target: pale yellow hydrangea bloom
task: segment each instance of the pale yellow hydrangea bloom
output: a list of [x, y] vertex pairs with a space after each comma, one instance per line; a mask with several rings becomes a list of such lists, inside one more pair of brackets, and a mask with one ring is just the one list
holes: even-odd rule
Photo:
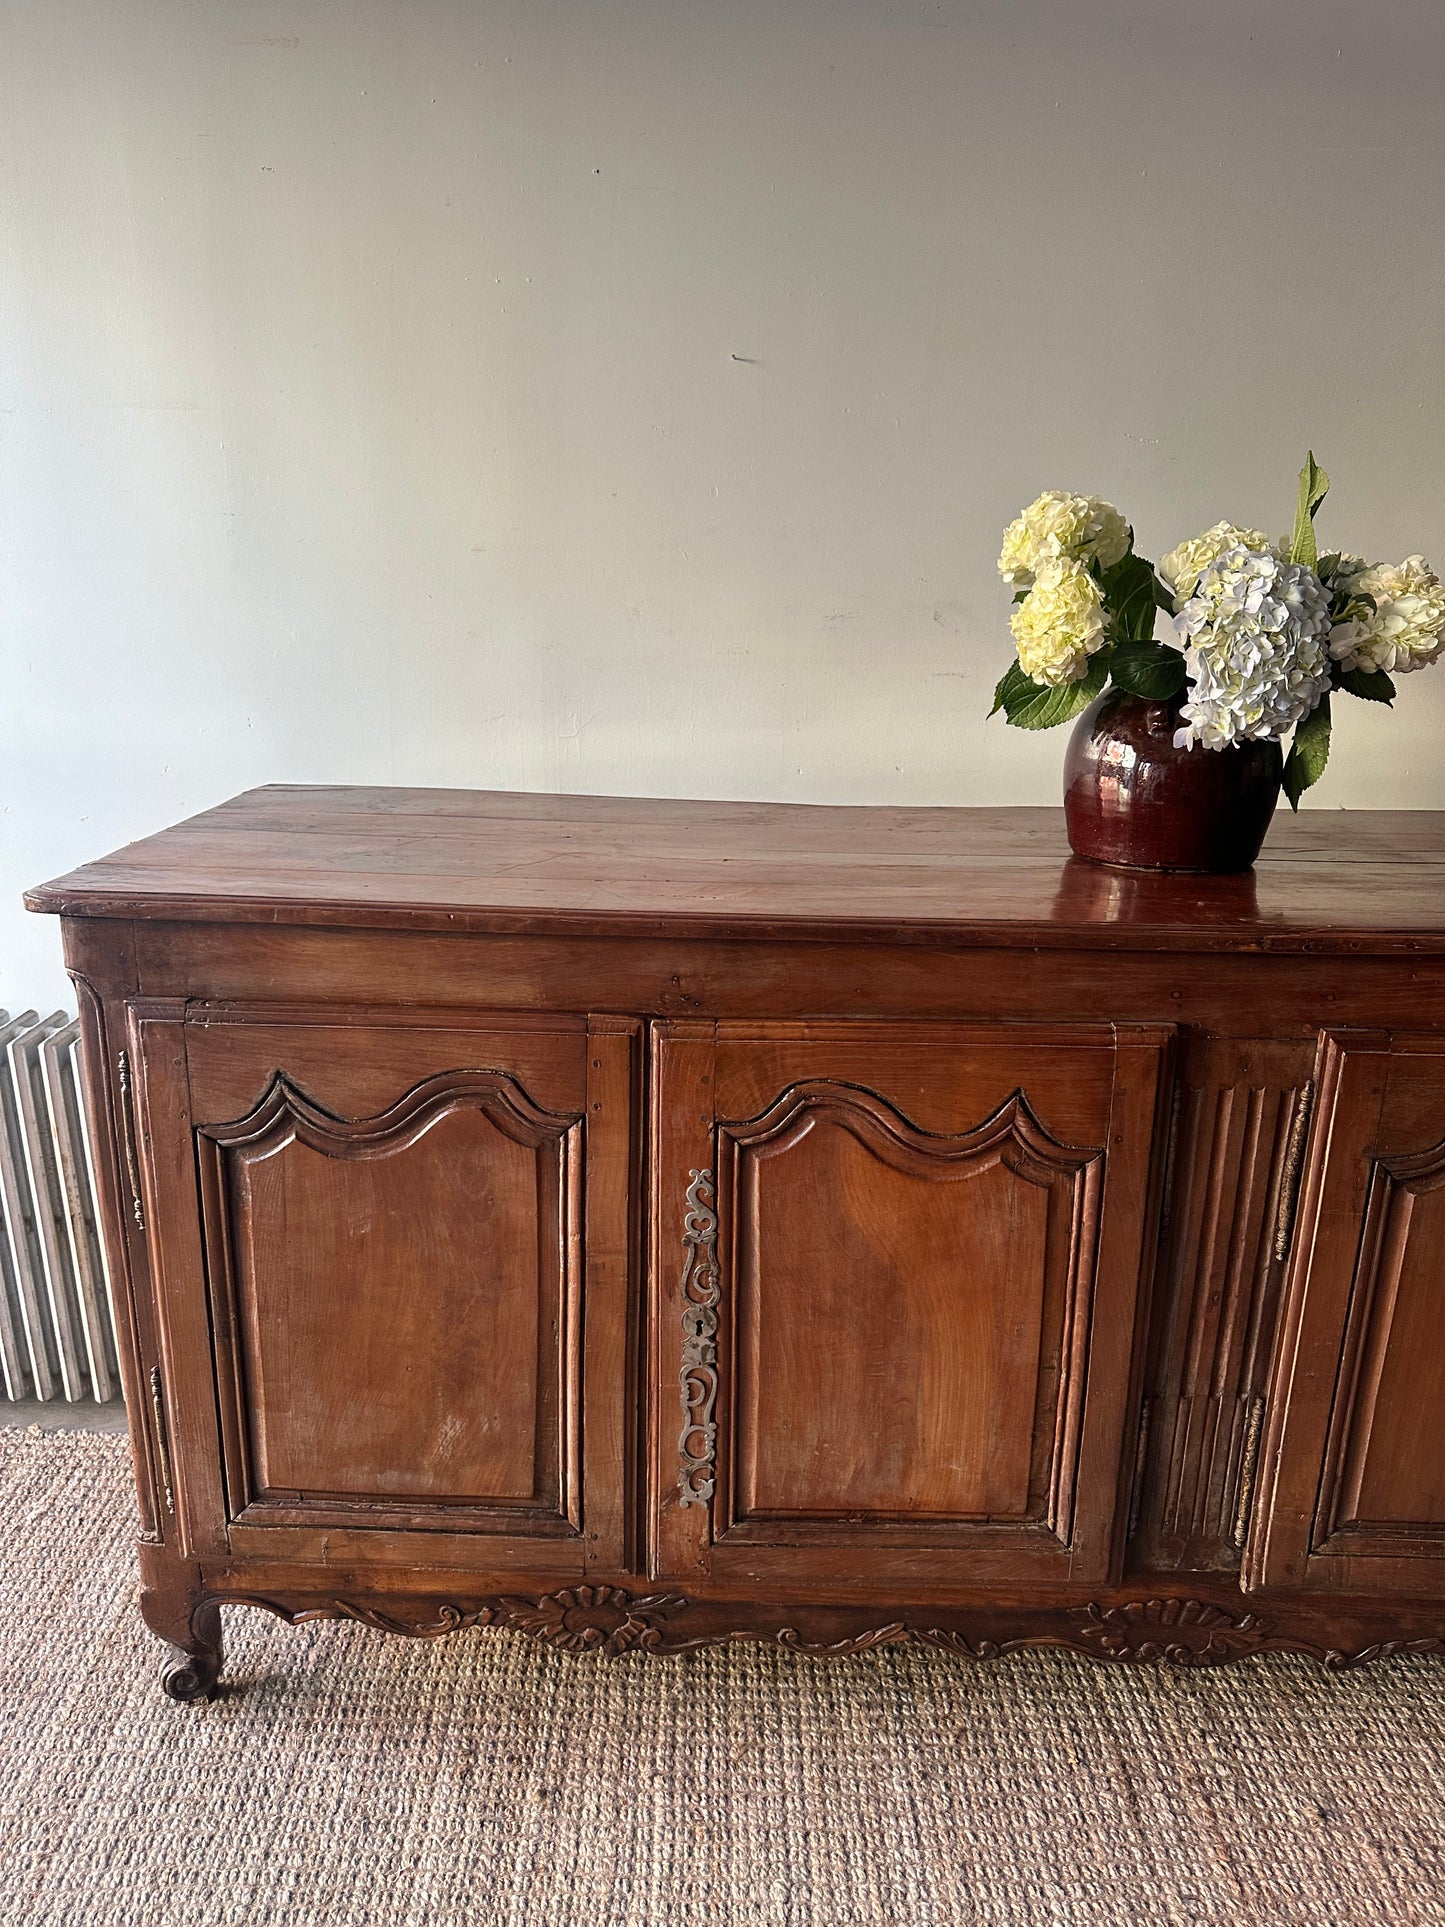
[[[1351, 599], [1331, 635], [1330, 654], [1349, 669], [1396, 674], [1408, 673], [1433, 663], [1445, 647], [1445, 589], [1421, 555], [1414, 555], [1397, 564], [1362, 566], [1345, 577], [1343, 570], [1333, 586], [1344, 589]], [[1373, 597], [1374, 608], [1360, 598]]]
[[1052, 557], [1041, 560], [1032, 588], [1013, 612], [1011, 623], [1022, 670], [1037, 683], [1059, 686], [1081, 679], [1087, 671], [1089, 659], [1106, 641], [1105, 616], [1099, 587], [1082, 562]]
[[1047, 561], [1097, 562], [1105, 569], [1114, 565], [1128, 552], [1130, 538], [1128, 526], [1120, 512], [1100, 497], [1046, 490], [1006, 530], [998, 567], [1005, 581], [1028, 590]]
[[1158, 565], [1157, 573], [1173, 592], [1174, 608], [1177, 613], [1194, 593], [1205, 570], [1230, 549], [1240, 547], [1253, 552], [1273, 553], [1282, 561], [1286, 559], [1283, 547], [1261, 532], [1222, 521], [1198, 536], [1181, 544], [1164, 556]]

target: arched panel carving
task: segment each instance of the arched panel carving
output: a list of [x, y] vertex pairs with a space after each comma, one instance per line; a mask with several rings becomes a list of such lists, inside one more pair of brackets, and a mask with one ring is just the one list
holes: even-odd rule
[[461, 1068], [425, 1079], [376, 1116], [338, 1118], [279, 1072], [246, 1116], [197, 1129], [232, 1519], [255, 1523], [439, 1524], [552, 1536], [578, 1530], [576, 1395], [580, 1371], [581, 1118], [544, 1112], [507, 1072]]
[[732, 1445], [719, 1467], [719, 1522], [741, 1536], [801, 1538], [837, 1530], [889, 1533], [1005, 1526], [1069, 1540], [1104, 1159], [1101, 1148], [1060, 1143], [1017, 1090], [977, 1127], [952, 1136], [923, 1131], [877, 1091], [820, 1078], [792, 1085], [759, 1117], [717, 1127], [724, 1327], [729, 1345], [718, 1396]]
[[794, 1083], [758, 1118], [719, 1127], [735, 1147], [788, 1149], [819, 1123], [832, 1123], [849, 1132], [883, 1161], [908, 1174], [936, 1181], [955, 1181], [999, 1161], [1034, 1184], [1049, 1184], [1059, 1173], [1076, 1173], [1099, 1160], [1100, 1147], [1072, 1147], [1052, 1136], [1033, 1111], [1023, 1090], [1015, 1091], [982, 1123], [966, 1133], [951, 1135], [923, 1131], [877, 1091], [833, 1080], [819, 1079]]
[[414, 1143], [444, 1111], [463, 1103], [484, 1113], [513, 1141], [531, 1148], [565, 1137], [579, 1122], [578, 1118], [553, 1115], [537, 1107], [512, 1075], [494, 1070], [456, 1070], [422, 1080], [382, 1114], [358, 1119], [340, 1117], [322, 1107], [278, 1070], [249, 1114], [230, 1122], [199, 1127], [199, 1135], [223, 1148], [260, 1147], [268, 1151], [292, 1137], [329, 1156], [390, 1155]]

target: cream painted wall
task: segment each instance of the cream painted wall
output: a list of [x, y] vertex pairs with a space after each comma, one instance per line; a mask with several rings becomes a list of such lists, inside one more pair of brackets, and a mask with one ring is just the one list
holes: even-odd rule
[[[20, 888], [260, 781], [399, 782], [920, 803], [1055, 800], [1062, 742], [983, 720], [1007, 651], [1007, 600], [992, 567], [1002, 522], [1042, 486], [1083, 487], [1118, 501], [1150, 555], [1223, 515], [1283, 527], [1307, 444], [1337, 478], [1322, 528], [1332, 542], [1391, 557], [1422, 548], [1444, 566], [1445, 12], [1434, 0], [1018, 0], [392, 0], [0, 0], [0, 650], [0, 1002], [67, 998], [55, 926], [19, 912]], [[1445, 806], [1445, 672], [1406, 682], [1395, 717], [1347, 704], [1319, 807]]]

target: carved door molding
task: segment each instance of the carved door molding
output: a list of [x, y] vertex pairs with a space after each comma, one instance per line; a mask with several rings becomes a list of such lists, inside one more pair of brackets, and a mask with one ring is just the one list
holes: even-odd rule
[[1003, 1575], [1062, 1580], [1106, 1576], [1119, 1552], [1120, 1456], [1126, 1409], [1137, 1391], [1140, 1286], [1151, 1262], [1157, 1139], [1169, 1032], [1157, 1027], [870, 1023], [666, 1025], [656, 1027], [653, 1129], [656, 1406], [670, 1399], [682, 1422], [655, 1432], [654, 1571], [672, 1577], [698, 1570], [828, 1582], [869, 1574], [953, 1586]]
[[[928, 1516], [918, 1484], [928, 1476], [928, 1452], [913, 1455], [908, 1511], [870, 1507], [855, 1478], [839, 1479], [833, 1505], [789, 1506], [784, 1492], [770, 1505], [758, 1492], [756, 1447], [765, 1413], [757, 1372], [759, 1294], [767, 1259], [759, 1249], [759, 1193], [769, 1161], [786, 1157], [818, 1131], [845, 1131], [883, 1168], [922, 1186], [967, 1186], [999, 1173], [1040, 1193], [1035, 1221], [1053, 1258], [1039, 1310], [1039, 1328], [1058, 1331], [1058, 1363], [1038, 1401], [1030, 1494], [1019, 1508], [997, 1503], [930, 1518], [929, 1533], [1014, 1515], [1066, 1546], [1070, 1540], [1104, 1158], [1103, 1146], [1070, 1147], [1053, 1138], [1034, 1115], [1023, 1092], [1014, 1091], [974, 1129], [954, 1134], [925, 1133], [876, 1090], [818, 1078], [792, 1085], [756, 1119], [717, 1123], [718, 1193], [732, 1229], [723, 1284], [732, 1304], [734, 1467], [722, 1462], [714, 1523], [715, 1538], [774, 1540], [785, 1523], [791, 1533], [832, 1535], [834, 1518], [850, 1520], [850, 1534], [911, 1523]], [[1036, 1370], [1040, 1336], [1035, 1332], [1031, 1351], [1016, 1362], [1032, 1376]], [[946, 1373], [950, 1364], [932, 1347], [932, 1360]], [[810, 1323], [805, 1284], [802, 1324]]]
[[[456, 1529], [574, 1535], [580, 1528], [577, 1389], [580, 1384], [580, 1234], [582, 1199], [582, 1117], [544, 1112], [508, 1071], [459, 1069], [425, 1077], [381, 1113], [351, 1119], [331, 1114], [278, 1071], [255, 1107], [244, 1118], [196, 1127], [197, 1148], [231, 1518], [236, 1524], [329, 1525], [358, 1512], [367, 1524], [406, 1527], [424, 1514]], [[255, 1176], [282, 1174], [296, 1147], [339, 1165], [396, 1165], [395, 1199], [358, 1195], [349, 1208], [363, 1220], [411, 1204], [415, 1228], [410, 1240], [423, 1250], [430, 1217], [432, 1275], [417, 1280], [417, 1291], [437, 1290], [435, 1238], [442, 1213], [429, 1185], [429, 1150], [468, 1112], [533, 1159], [536, 1225], [529, 1239], [536, 1268], [535, 1357], [513, 1356], [512, 1372], [536, 1371], [537, 1424], [511, 1442], [519, 1463], [509, 1490], [427, 1495], [445, 1435], [465, 1425], [469, 1416], [460, 1400], [427, 1439], [421, 1414], [398, 1414], [407, 1451], [389, 1455], [372, 1490], [358, 1484], [352, 1467], [374, 1455], [365, 1448], [387, 1387], [358, 1378], [354, 1444], [329, 1437], [326, 1454], [344, 1465], [346, 1484], [335, 1490], [318, 1487], [285, 1459], [268, 1477], [264, 1382], [283, 1374], [303, 1335], [293, 1288], [290, 1324], [270, 1361], [255, 1299], [260, 1265], [250, 1233]], [[283, 1192], [284, 1174], [272, 1197], [286, 1200], [289, 1241], [303, 1235], [293, 1218], [306, 1199], [304, 1181]], [[347, 1275], [339, 1268], [323, 1318], [348, 1319]], [[475, 1142], [455, 1155], [475, 1158], [477, 1182], [485, 1182], [486, 1144]], [[281, 1391], [288, 1409], [306, 1394], [301, 1382]], [[432, 1462], [409, 1481], [406, 1459], [413, 1454]], [[456, 1259], [482, 1264], [461, 1242]], [[356, 1362], [375, 1378], [376, 1362], [369, 1356]]]
[[629, 1446], [638, 1243], [635, 1204], [642, 1028], [634, 1019], [416, 1008], [374, 1009], [136, 1000], [127, 1007], [144, 1199], [168, 1233], [151, 1251], [160, 1321], [162, 1390], [177, 1463], [176, 1534], [184, 1551], [288, 1560], [349, 1559], [371, 1565], [511, 1568], [575, 1578], [628, 1563], [636, 1529], [636, 1478]]
[[1445, 1040], [1365, 1032], [1334, 1032], [1322, 1038], [1317, 1109], [1303, 1185], [1264, 1446], [1262, 1478], [1245, 1568], [1248, 1586], [1439, 1595], [1445, 1588], [1445, 1366], [1440, 1355], [1438, 1254], [1445, 1236]]

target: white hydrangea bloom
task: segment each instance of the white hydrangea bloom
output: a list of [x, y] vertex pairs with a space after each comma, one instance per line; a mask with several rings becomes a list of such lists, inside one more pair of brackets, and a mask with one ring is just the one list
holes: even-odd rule
[[1083, 562], [1048, 557], [1040, 562], [1034, 584], [1011, 618], [1021, 669], [1036, 682], [1057, 686], [1079, 680], [1087, 671], [1089, 659], [1106, 641], [1105, 614], [1099, 587]]
[[1006, 530], [998, 566], [1003, 579], [1017, 587], [1030, 588], [1045, 561], [1088, 562], [1095, 559], [1104, 569], [1113, 566], [1129, 551], [1129, 528], [1120, 512], [1100, 497], [1046, 490]]
[[1313, 710], [1330, 685], [1330, 597], [1313, 570], [1282, 561], [1272, 550], [1234, 545], [1208, 565], [1174, 621], [1176, 643], [1185, 655], [1190, 687], [1175, 744], [1220, 749], [1246, 739], [1280, 739]]
[[1284, 550], [1261, 531], [1244, 528], [1226, 521], [1221, 521], [1198, 536], [1181, 544], [1164, 556], [1158, 565], [1158, 575], [1173, 591], [1175, 612], [1179, 611], [1196, 590], [1202, 572], [1228, 550], [1239, 545], [1253, 552], [1270, 552], [1284, 558]]
[[[1435, 661], [1445, 647], [1445, 588], [1420, 554], [1396, 564], [1363, 565], [1338, 572], [1333, 587], [1350, 598], [1331, 636], [1331, 654], [1349, 669], [1396, 674], [1410, 673]], [[1373, 609], [1362, 597], [1373, 598]]]

